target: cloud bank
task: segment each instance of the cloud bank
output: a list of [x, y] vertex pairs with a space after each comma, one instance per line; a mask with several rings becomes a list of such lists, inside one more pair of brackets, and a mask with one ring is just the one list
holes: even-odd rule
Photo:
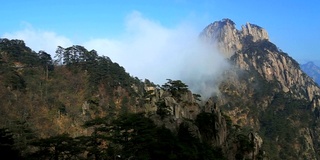
[[28, 47], [37, 52], [41, 50], [43, 50], [50, 54], [53, 58], [54, 57], [57, 46], [61, 46], [65, 47], [70, 46], [72, 45], [72, 41], [64, 36], [58, 35], [54, 32], [50, 31], [46, 31], [40, 30], [33, 28], [31, 24], [26, 24], [26, 26], [23, 30], [12, 33], [5, 33], [2, 37], [10, 39], [19, 39], [24, 40], [24, 41]]
[[[174, 27], [169, 28], [162, 25], [158, 22], [143, 17], [141, 13], [137, 12], [132, 12], [125, 20], [125, 29], [121, 35], [116, 39], [104, 38], [97, 38], [86, 41], [81, 44], [89, 50], [94, 49], [101, 55], [107, 56], [124, 67], [128, 73], [135, 77], [142, 79], [148, 79], [153, 82], [160, 85], [165, 83], [166, 79], [181, 80], [188, 85], [193, 92], [200, 94], [205, 98], [207, 98], [218, 91], [218, 85], [221, 79], [222, 73], [228, 68], [228, 64], [222, 55], [210, 45], [203, 44], [199, 39], [199, 35], [200, 31], [195, 29], [191, 23], [182, 23]], [[71, 40], [63, 36], [57, 35], [56, 33], [36, 30], [30, 27], [24, 30], [10, 34], [5, 34], [4, 37], [11, 38], [21, 39], [25, 40], [26, 44], [35, 50], [44, 50], [51, 54], [54, 53], [57, 46], [61, 46], [65, 47], [73, 45]]]

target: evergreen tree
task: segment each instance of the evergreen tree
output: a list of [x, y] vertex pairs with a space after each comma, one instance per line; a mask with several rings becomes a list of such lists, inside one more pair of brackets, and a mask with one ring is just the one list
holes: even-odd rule
[[0, 155], [3, 157], [7, 157], [5, 158], [15, 160], [17, 159], [21, 159], [19, 150], [15, 149], [13, 135], [9, 130], [5, 128], [1, 128], [0, 131]]

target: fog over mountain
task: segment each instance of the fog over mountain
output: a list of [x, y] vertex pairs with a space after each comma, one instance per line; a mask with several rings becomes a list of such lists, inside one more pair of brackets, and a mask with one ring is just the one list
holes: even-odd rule
[[145, 18], [139, 13], [139, 12], [135, 12], [128, 16], [126, 23], [126, 30], [119, 40], [115, 40], [103, 39], [90, 41], [84, 44], [89, 48], [96, 48], [99, 53], [107, 56], [124, 66], [129, 73], [140, 78], [146, 78], [160, 85], [164, 83], [168, 79], [180, 79], [188, 84], [193, 91], [205, 94], [210, 95], [212, 91], [217, 91], [214, 87], [211, 82], [209, 87], [207, 83], [215, 78], [217, 82], [221, 74], [228, 66], [222, 55], [214, 48], [203, 43], [199, 39], [199, 31], [194, 29], [192, 24], [181, 24], [173, 28], [167, 28], [156, 22]]
[[[111, 144], [123, 146], [115, 149], [125, 157], [139, 157], [141, 151], [147, 148], [148, 157], [158, 157], [159, 152], [165, 160], [169, 153], [177, 154], [177, 159], [186, 159], [192, 155], [196, 159], [212, 159], [225, 157], [227, 159], [318, 159], [320, 122], [320, 87], [302, 70], [297, 61], [281, 50], [269, 40], [268, 32], [258, 25], [247, 23], [238, 30], [231, 19], [223, 19], [209, 24], [199, 33], [189, 25], [180, 25], [170, 29], [143, 17], [136, 11], [127, 20], [127, 30], [117, 39], [94, 39], [80, 45], [74, 45], [67, 47], [59, 47], [57, 63], [44, 51], [35, 52], [25, 44], [23, 40], [11, 40], [4, 38], [0, 41], [0, 60], [1, 64], [0, 81], [1, 120], [2, 127], [8, 127], [15, 136], [17, 141], [28, 141], [22, 135], [26, 137], [30, 134], [25, 128], [30, 128], [36, 133], [38, 138], [49, 137], [45, 143], [31, 144], [38, 148], [34, 151], [28, 149], [28, 143], [17, 143], [22, 157], [29, 153], [36, 155], [52, 147], [51, 142], [64, 145], [67, 150], [41, 155], [46, 158], [55, 154], [66, 153], [76, 157], [90, 157], [90, 155], [82, 155], [98, 145], [91, 140], [99, 133], [109, 145], [99, 146], [97, 155], [110, 149]], [[75, 144], [81, 144], [75, 153], [66, 151]], [[63, 135], [68, 141], [53, 136], [68, 132], [72, 136]], [[131, 136], [120, 138], [127, 140], [122, 142], [110, 139], [127, 135]], [[305, 66], [310, 70], [318, 69], [311, 62]], [[114, 152], [107, 152], [104, 157], [114, 157]], [[50, 34], [49, 38], [61, 37], [54, 34]], [[82, 135], [86, 136], [84, 141], [78, 139]], [[128, 148], [134, 148], [134, 152], [127, 152]], [[139, 144], [149, 144], [140, 149]], [[160, 145], [172, 147], [156, 148]], [[35, 35], [45, 33], [37, 31]], [[178, 136], [164, 137], [171, 134]], [[96, 132], [98, 126], [102, 127]], [[159, 144], [164, 141], [169, 143]], [[154, 84], [164, 85], [160, 87]], [[13, 146], [8, 148], [14, 150]]]
[[[97, 51], [99, 55], [107, 56], [124, 67], [128, 73], [135, 77], [142, 79], [148, 79], [157, 84], [161, 85], [165, 83], [167, 79], [180, 79], [185, 82], [194, 92], [202, 94], [207, 97], [218, 91], [216, 88], [221, 77], [221, 73], [228, 68], [228, 63], [216, 49], [203, 43], [199, 39], [199, 31], [192, 22], [183, 22], [171, 28], [163, 26], [161, 23], [144, 17], [141, 13], [134, 11], [125, 18], [125, 29], [122, 34], [115, 38], [97, 38], [79, 43], [89, 49], [93, 49]], [[53, 32], [38, 30], [34, 28], [29, 24], [27, 24], [24, 30], [13, 33], [7, 33], [3, 36], [12, 39], [23, 39], [25, 43], [36, 51], [40, 50], [44, 50], [54, 57], [57, 46], [66, 47], [74, 43], [73, 40]]]

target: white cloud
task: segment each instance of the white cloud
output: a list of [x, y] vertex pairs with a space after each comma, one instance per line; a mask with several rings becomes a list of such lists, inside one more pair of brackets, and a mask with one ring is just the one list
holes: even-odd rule
[[198, 37], [200, 31], [195, 30], [190, 24], [185, 23], [172, 28], [166, 27], [157, 22], [148, 19], [144, 17], [138, 12], [134, 12], [126, 18], [126, 29], [119, 39], [94, 39], [84, 43], [84, 46], [89, 49], [96, 49], [100, 55], [102, 54], [110, 57], [113, 61], [117, 62], [125, 68], [131, 75], [136, 76], [142, 79], [146, 78], [160, 85], [166, 82], [166, 79], [179, 79], [188, 84], [191, 89], [196, 92], [201, 94], [207, 98], [209, 96], [214, 92], [218, 91], [217, 85], [220, 81], [223, 72], [228, 66], [228, 65], [224, 58], [213, 47], [201, 43]]
[[45, 31], [36, 29], [31, 26], [33, 25], [27, 24], [26, 26], [23, 30], [11, 33], [5, 33], [2, 37], [10, 39], [19, 39], [24, 40], [24, 41], [28, 47], [37, 52], [40, 50], [43, 50], [50, 54], [53, 58], [54, 57], [57, 46], [61, 46], [66, 47], [72, 45], [72, 44], [71, 40], [63, 36], [59, 35], [58, 36], [55, 32], [49, 31]]
[[[194, 29], [191, 23], [182, 23], [174, 27], [170, 28], [164, 26], [160, 23], [143, 17], [141, 13], [137, 12], [133, 12], [132, 14], [128, 15], [125, 21], [126, 28], [123, 32], [117, 39], [101, 38], [96, 38], [80, 43], [89, 50], [93, 49], [97, 51], [99, 55], [104, 55], [110, 57], [113, 61], [118, 63], [124, 67], [128, 73], [141, 79], [148, 79], [157, 84], [161, 85], [165, 83], [167, 78], [175, 80], [179, 79], [186, 83], [194, 92], [199, 93], [206, 98], [218, 90], [217, 85], [223, 72], [228, 66], [227, 62], [224, 59], [214, 48], [201, 43], [198, 37], [200, 31]], [[57, 46], [67, 47], [74, 45], [70, 39], [52, 32], [39, 30], [29, 26], [25, 30], [5, 34], [2, 36], [11, 39], [22, 39], [32, 49], [36, 51], [44, 50], [53, 56]]]
[[[178, 58], [182, 53], [183, 46], [186, 41], [186, 35], [190, 33], [182, 33], [184, 28], [177, 28], [171, 29], [164, 27], [158, 23], [145, 18], [138, 12], [134, 12], [128, 16], [126, 20], [126, 30], [120, 37], [118, 40], [104, 39], [93, 39], [83, 44], [88, 48], [97, 50], [99, 54], [102, 54], [110, 57], [114, 61], [124, 66], [129, 73], [142, 79], [146, 78], [159, 83], [164, 82], [168, 78], [174, 78], [171, 72], [169, 72], [165, 69], [174, 68], [176, 64], [178, 64], [180, 60]], [[185, 38], [184, 42], [180, 41]]]

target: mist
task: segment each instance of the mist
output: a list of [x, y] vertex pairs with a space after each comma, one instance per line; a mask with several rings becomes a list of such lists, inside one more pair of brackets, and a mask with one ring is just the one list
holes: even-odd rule
[[124, 23], [124, 29], [120, 35], [112, 38], [104, 37], [94, 38], [77, 43], [73, 40], [65, 36], [56, 33], [52, 31], [48, 31], [37, 29], [30, 24], [23, 30], [12, 33], [5, 33], [3, 37], [15, 39], [23, 39], [28, 46], [37, 51], [42, 50], [46, 51], [54, 57], [57, 46], [68, 47], [72, 45], [81, 45], [90, 50], [95, 49], [100, 56], [106, 56], [110, 57], [112, 61], [118, 63], [125, 68], [128, 73], [132, 76], [143, 80], [148, 79], [155, 84], [162, 85], [167, 82], [167, 79], [180, 80], [189, 86], [189, 89], [194, 93], [200, 94], [204, 100], [219, 92], [218, 86], [222, 79], [222, 74], [229, 66], [227, 62], [221, 54], [211, 45], [202, 43], [199, 39], [199, 34], [205, 26], [197, 27], [195, 20], [186, 20], [175, 25], [171, 26], [163, 26], [160, 22], [144, 17], [140, 12], [134, 11], [125, 18]]
[[29, 23], [25, 22], [21, 23], [25, 28], [19, 31], [12, 33], [3, 33], [2, 37], [10, 39], [19, 39], [24, 40], [24, 41], [28, 47], [37, 52], [41, 50], [45, 51], [53, 57], [55, 56], [55, 52], [57, 48], [57, 46], [68, 47], [74, 44], [71, 40], [64, 36], [58, 34], [52, 31], [49, 31], [38, 29], [34, 27]]
[[85, 43], [84, 46], [97, 50], [99, 54], [107, 56], [124, 67], [129, 74], [140, 79], [148, 79], [156, 84], [163, 85], [167, 80], [165, 79], [180, 80], [187, 84], [192, 92], [199, 94], [204, 98], [208, 98], [214, 94], [219, 92], [218, 87], [219, 83], [222, 79], [222, 74], [229, 66], [227, 62], [221, 54], [211, 45], [205, 44], [200, 41], [199, 36], [201, 30], [197, 30], [194, 24], [188, 22], [184, 22], [171, 28], [163, 26], [159, 23], [143, 17], [139, 12], [134, 12], [126, 18], [126, 29], [119, 39], [95, 39]]

